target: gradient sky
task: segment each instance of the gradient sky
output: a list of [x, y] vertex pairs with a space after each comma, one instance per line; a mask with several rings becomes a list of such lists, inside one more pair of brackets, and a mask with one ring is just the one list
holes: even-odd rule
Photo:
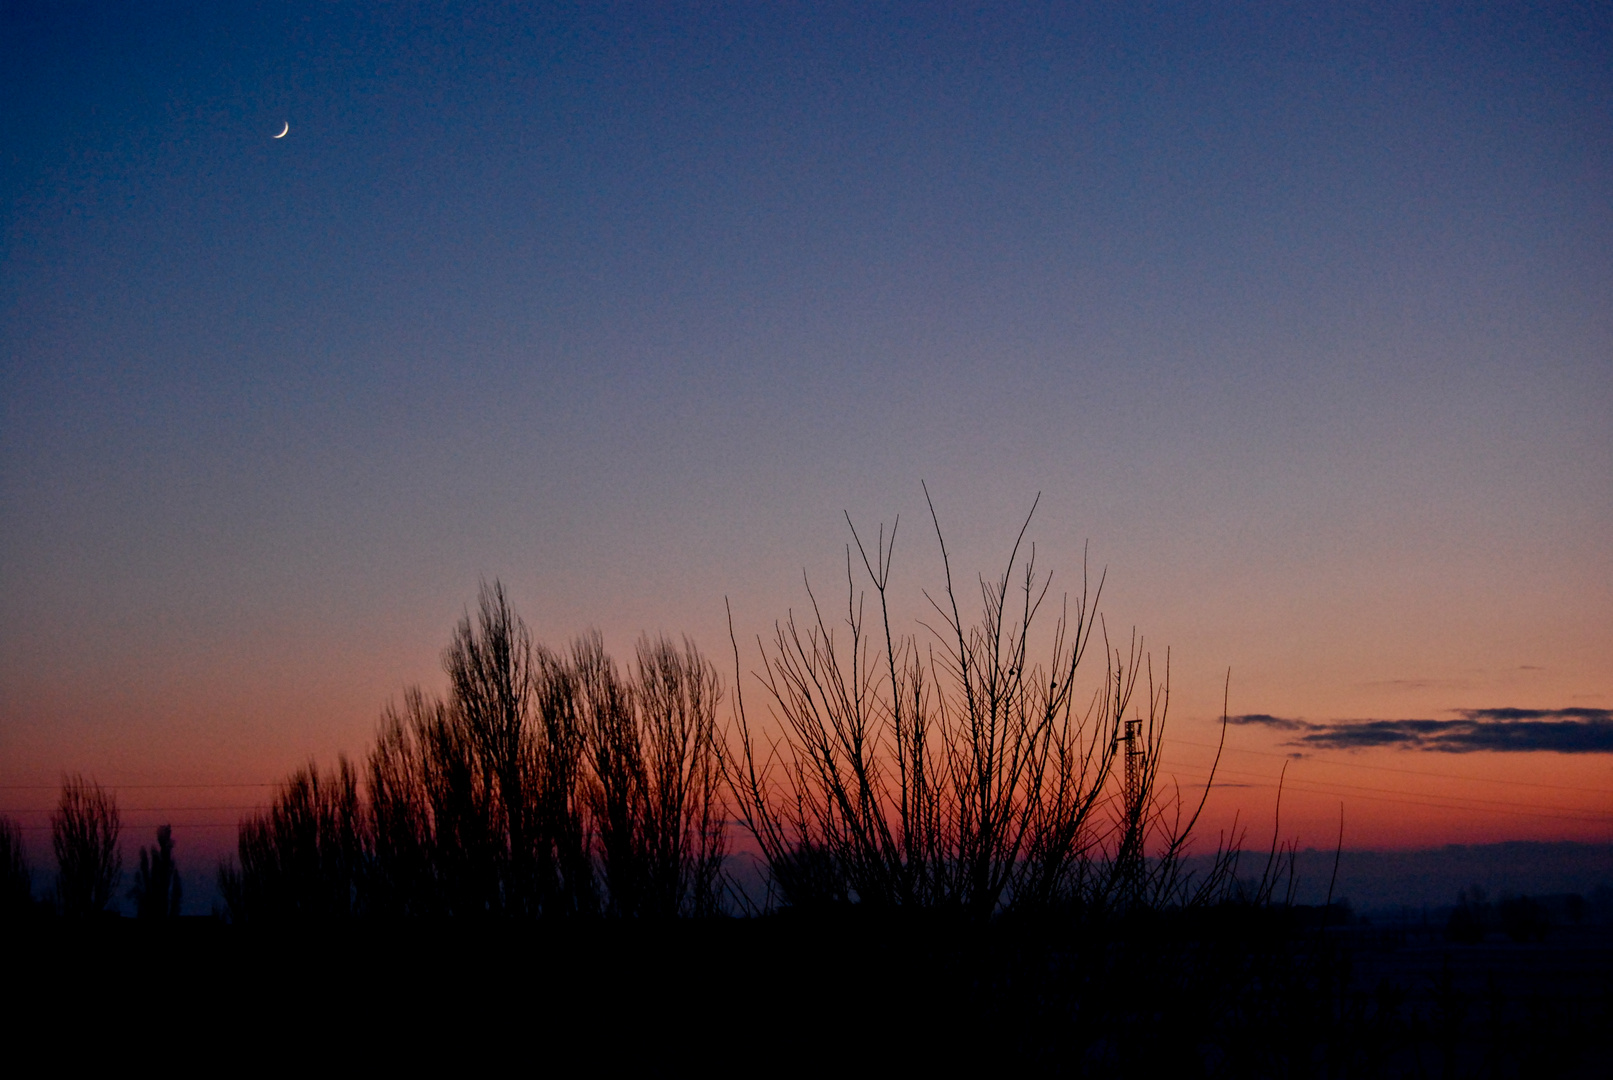
[[727, 668], [725, 596], [743, 642], [804, 601], [801, 575], [838, 597], [848, 529], [901, 519], [896, 581], [905, 617], [940, 568], [919, 481], [935, 495], [959, 571], [995, 570], [1038, 491], [1038, 559], [1069, 586], [1089, 542], [1110, 628], [1172, 651], [1173, 769], [1200, 776], [1230, 668], [1232, 713], [1274, 718], [1233, 726], [1215, 814], [1269, 829], [1276, 776], [1288, 760], [1284, 831], [1331, 846], [1342, 801], [1353, 846], [1613, 836], [1613, 740], [1579, 752], [1289, 745], [1340, 721], [1460, 720], [1477, 710], [1526, 709], [1591, 725], [1613, 702], [1613, 7], [1103, 5], [966, 9], [758, 5], [415, 8], [401, 5], [36, 5], [0, 5], [0, 791], [0, 810], [37, 817], [64, 769], [113, 783], [139, 831], [188, 807], [194, 843], [227, 842], [238, 807], [266, 798], [266, 785], [311, 756], [364, 753], [382, 704], [413, 682], [440, 688], [439, 652], [482, 579], [501, 578], [538, 637], [558, 646], [591, 625], [624, 657], [640, 630], [689, 633]]

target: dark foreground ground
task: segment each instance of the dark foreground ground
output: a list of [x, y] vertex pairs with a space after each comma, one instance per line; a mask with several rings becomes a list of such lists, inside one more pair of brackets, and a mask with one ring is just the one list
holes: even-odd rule
[[1608, 1076], [1613, 1068], [1613, 932], [1601, 927], [1556, 927], [1539, 942], [1452, 944], [1442, 934], [1356, 926], [1323, 928], [1315, 913], [1231, 910], [1100, 923], [1070, 919], [970, 927], [944, 921], [785, 916], [698, 924], [396, 925], [262, 929], [189, 918], [166, 926], [118, 919], [87, 926], [53, 918], [4, 928], [7, 1044], [48, 1046], [74, 1060], [136, 1063], [150, 1055], [236, 1066], [360, 1067], [484, 1063], [526, 1074], [575, 1074], [579, 1068], [730, 1075], [991, 1070], [1088, 1076]]

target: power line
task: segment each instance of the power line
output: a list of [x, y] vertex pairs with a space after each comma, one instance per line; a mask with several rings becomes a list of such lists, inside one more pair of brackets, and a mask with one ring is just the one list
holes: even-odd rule
[[[162, 822], [166, 825], [171, 825], [174, 830], [189, 829], [239, 829], [240, 824], [239, 820], [203, 820], [203, 822], [179, 822]], [[22, 832], [50, 832], [50, 825], [18, 825], [18, 829]]]
[[[163, 790], [198, 789], [253, 788], [274, 788], [281, 785], [271, 782], [260, 783], [218, 783], [214, 784], [202, 783], [174, 784], [108, 784], [103, 786], [113, 790], [154, 789]], [[61, 784], [0, 784], [0, 790], [59, 790]]]
[[[157, 815], [226, 812], [246, 813], [264, 811], [263, 806], [213, 806], [145, 807], [118, 807], [120, 816], [125, 817], [132, 814], [153, 814]], [[11, 816], [27, 815], [36, 817], [54, 813], [54, 809], [40, 808], [27, 809], [6, 808], [0, 810], [0, 815]]]

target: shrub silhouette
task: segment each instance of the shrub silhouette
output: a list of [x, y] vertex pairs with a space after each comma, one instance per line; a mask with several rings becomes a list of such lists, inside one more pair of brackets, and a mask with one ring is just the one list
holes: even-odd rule
[[115, 895], [123, 867], [117, 841], [122, 830], [116, 801], [96, 783], [76, 775], [64, 778], [58, 806], [51, 816], [52, 842], [58, 865], [56, 897], [63, 914], [74, 917], [96, 916], [104, 913]]
[[152, 848], [141, 847], [134, 883], [129, 895], [135, 901], [137, 918], [171, 918], [180, 915], [182, 896], [182, 883], [173, 854], [172, 828], [165, 823], [156, 830], [156, 846]]
[[[1062, 606], [1044, 636], [1040, 628], [1051, 580], [1036, 569], [1034, 546], [1024, 553], [1027, 517], [999, 577], [979, 580], [983, 612], [972, 624], [963, 618], [939, 518], [930, 504], [945, 584], [929, 600], [939, 623], [928, 646], [895, 632], [888, 602], [896, 531], [881, 528], [872, 553], [852, 525], [843, 634], [832, 628], [809, 584], [810, 620], [789, 616], [777, 626], [759, 675], [784, 738], [765, 753], [737, 695], [736, 742], [725, 775], [742, 821], [762, 851], [777, 898], [792, 908], [848, 901], [876, 909], [943, 909], [980, 921], [1002, 911], [1029, 912], [1074, 904], [1104, 908], [1199, 903], [1224, 896], [1235, 864], [1236, 843], [1219, 851], [1209, 874], [1195, 883], [1182, 871], [1181, 860], [1198, 814], [1154, 793], [1169, 697], [1168, 663], [1159, 683], [1139, 640], [1123, 651], [1108, 645], [1104, 682], [1091, 698], [1078, 702], [1074, 682], [1094, 634], [1102, 580]], [[1134, 753], [1124, 785], [1115, 791], [1125, 715], [1143, 691], [1127, 745]], [[878, 623], [870, 627], [854, 571], [853, 546], [879, 605]], [[1047, 642], [1039, 658], [1032, 653], [1036, 640]]]
[[8, 817], [0, 816], [0, 917], [16, 917], [27, 914], [32, 908], [31, 875], [21, 830], [17, 822]]

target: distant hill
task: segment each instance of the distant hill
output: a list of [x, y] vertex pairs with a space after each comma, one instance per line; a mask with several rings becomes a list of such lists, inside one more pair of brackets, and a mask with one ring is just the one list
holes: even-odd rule
[[[1507, 842], [1487, 845], [1455, 845], [1412, 851], [1344, 850], [1340, 855], [1334, 899], [1347, 899], [1358, 912], [1404, 907], [1441, 907], [1455, 904], [1459, 890], [1477, 886], [1492, 898], [1508, 895], [1540, 896], [1576, 893], [1588, 897], [1599, 888], [1613, 889], [1613, 844]], [[1296, 903], [1321, 904], [1326, 896], [1335, 855], [1332, 850], [1305, 849], [1296, 856]], [[1265, 852], [1245, 851], [1240, 867], [1240, 877], [1258, 875], [1265, 862]]]

